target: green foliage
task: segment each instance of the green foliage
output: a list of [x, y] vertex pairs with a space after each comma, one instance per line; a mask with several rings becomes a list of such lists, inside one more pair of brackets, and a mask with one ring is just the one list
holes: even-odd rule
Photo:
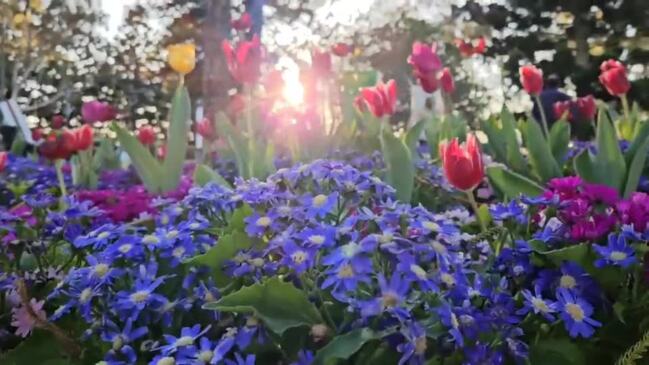
[[116, 152], [113, 143], [110, 139], [106, 138], [102, 138], [99, 143], [97, 148], [95, 150], [93, 158], [93, 166], [96, 171], [116, 169], [120, 168], [120, 162], [119, 157]]
[[3, 354], [0, 354], [0, 363], [4, 365], [24, 365], [28, 364], [51, 365], [72, 365], [77, 363], [65, 358], [60, 345], [49, 333], [42, 331], [36, 330], [33, 334], [22, 342], [15, 348]]
[[415, 170], [414, 164], [411, 152], [405, 142], [399, 139], [388, 129], [385, 127], [380, 136], [381, 145], [386, 165], [386, 179], [388, 183], [396, 189], [396, 197], [403, 202], [410, 202], [414, 188]]
[[191, 120], [191, 103], [187, 89], [183, 86], [177, 89], [173, 97], [170, 114], [170, 124], [167, 133], [167, 154], [162, 164], [161, 189], [164, 192], [174, 190], [179, 184], [188, 149], [188, 144], [187, 137]]
[[438, 158], [438, 151], [439, 145], [442, 141], [451, 139], [456, 137], [463, 141], [465, 139], [468, 126], [465, 120], [458, 117], [448, 116], [442, 119], [433, 118], [432, 121], [427, 123], [425, 129], [425, 133], [430, 152], [432, 158]]
[[541, 182], [547, 182], [552, 178], [562, 176], [561, 171], [557, 162], [539, 124], [533, 121], [529, 121], [522, 124], [521, 128], [523, 136], [528, 153], [529, 160], [532, 167], [532, 174]]
[[405, 142], [412, 156], [417, 156], [417, 148], [420, 137], [426, 126], [427, 122], [428, 121], [422, 120], [418, 122], [407, 131], [405, 138]]
[[513, 116], [505, 106], [502, 111], [499, 119], [493, 118], [482, 123], [482, 128], [489, 140], [487, 147], [496, 160], [505, 164], [511, 169], [516, 172], [523, 173], [527, 173], [528, 169], [527, 164], [520, 150], [516, 130], [516, 122]]
[[488, 167], [486, 171], [487, 175], [494, 186], [504, 195], [510, 198], [514, 198], [522, 194], [529, 196], [537, 196], [543, 192], [543, 187], [524, 176], [500, 166]]
[[273, 277], [261, 283], [257, 283], [251, 286], [243, 288], [231, 294], [225, 296], [216, 302], [206, 304], [204, 308], [223, 312], [252, 313], [263, 321], [268, 328], [276, 334], [281, 335], [288, 329], [303, 326], [310, 326], [322, 323], [322, 319], [316, 307], [309, 301], [305, 292], [296, 288], [293, 284], [284, 282], [278, 277]]
[[18, 156], [22, 156], [26, 150], [27, 144], [24, 137], [22, 133], [18, 132], [15, 137], [10, 147], [10, 152], [14, 155]]
[[579, 365], [586, 364], [586, 359], [583, 352], [577, 344], [567, 339], [549, 339], [538, 342], [530, 347], [530, 363], [536, 365], [547, 365], [564, 364]]
[[555, 160], [559, 166], [562, 166], [566, 155], [567, 155], [569, 148], [571, 132], [571, 128], [570, 124], [563, 120], [559, 120], [554, 123], [550, 130], [549, 139], [550, 148]]
[[203, 164], [199, 164], [195, 169], [193, 177], [194, 184], [199, 186], [203, 186], [211, 182], [214, 182], [223, 187], [231, 189], [232, 187], [229, 182], [222, 177], [218, 172], [212, 169], [208, 166]]
[[596, 140], [597, 154], [595, 155], [586, 150], [577, 156], [574, 161], [574, 167], [580, 177], [589, 182], [594, 183], [604, 184], [614, 188], [621, 192], [623, 188], [626, 177], [626, 163], [619, 146], [616, 133], [604, 110], [600, 108]]
[[327, 361], [333, 359], [340, 359], [345, 360], [349, 358], [361, 349], [364, 344], [370, 341], [381, 338], [382, 334], [374, 331], [368, 328], [360, 328], [334, 338], [324, 347], [317, 352], [313, 362], [316, 365], [324, 364]]

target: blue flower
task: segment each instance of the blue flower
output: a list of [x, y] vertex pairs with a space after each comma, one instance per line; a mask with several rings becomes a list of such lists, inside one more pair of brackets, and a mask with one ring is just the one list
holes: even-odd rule
[[432, 279], [432, 275], [419, 265], [413, 256], [409, 254], [404, 254], [399, 257], [399, 262], [397, 265], [397, 271], [404, 274], [405, 279], [419, 284], [420, 288], [424, 291], [431, 292], [435, 292], [439, 291], [439, 288]]
[[490, 214], [495, 221], [504, 221], [512, 218], [519, 224], [523, 225], [527, 223], [527, 218], [526, 213], [524, 207], [519, 204], [517, 200], [513, 200], [508, 204], [494, 204], [489, 207]]
[[117, 299], [115, 303], [115, 308], [128, 314], [133, 314], [137, 317], [138, 313], [147, 307], [157, 308], [165, 302], [165, 297], [154, 292], [164, 281], [165, 277], [154, 278], [149, 275], [143, 275], [144, 268], [140, 267], [141, 276], [136, 279], [133, 290], [127, 291], [121, 291], [117, 293]]
[[235, 353], [235, 360], [226, 359], [225, 362], [226, 365], [255, 365], [255, 355], [251, 354], [248, 355], [244, 358], [241, 354], [237, 353]]
[[109, 320], [105, 321], [102, 327], [100, 336], [103, 341], [111, 343], [111, 350], [109, 350], [105, 357], [106, 360], [111, 362], [124, 361], [129, 364], [135, 363], [137, 358], [136, 353], [130, 344], [134, 341], [142, 337], [148, 333], [148, 328], [144, 326], [143, 327], [133, 328], [133, 319], [127, 319], [123, 329], [120, 329], [118, 325]]
[[284, 255], [282, 259], [282, 263], [287, 266], [293, 269], [297, 273], [301, 273], [312, 267], [315, 263], [315, 259], [316, 251], [313, 249], [304, 248], [292, 242], [286, 242], [282, 248], [284, 252]]
[[449, 328], [449, 334], [453, 339], [457, 348], [463, 347], [464, 343], [464, 338], [460, 330], [460, 323], [456, 315], [453, 311], [450, 305], [446, 304], [437, 309], [438, 314], [443, 325]]
[[302, 204], [306, 207], [307, 213], [308, 218], [317, 218], [315, 217], [324, 218], [328, 214], [332, 213], [336, 207], [338, 203], [338, 193], [335, 192], [328, 195], [324, 194], [320, 194], [313, 196], [307, 195], [302, 198]]
[[313, 352], [308, 350], [300, 350], [298, 353], [298, 357], [296, 361], [290, 364], [291, 365], [311, 365], [313, 362], [315, 357], [314, 356]]
[[427, 346], [427, 341], [426, 332], [423, 326], [416, 322], [406, 324], [401, 332], [405, 338], [405, 342], [398, 345], [396, 350], [402, 354], [398, 364], [402, 365], [406, 363], [411, 364], [423, 364], [425, 360], [424, 356], [428, 347]]
[[105, 224], [84, 235], [78, 237], [73, 241], [73, 245], [77, 248], [91, 247], [95, 249], [103, 249], [111, 242], [122, 235], [123, 231], [122, 227], [111, 224]]
[[591, 337], [594, 333], [594, 327], [600, 327], [601, 323], [589, 317], [593, 314], [593, 307], [584, 300], [578, 297], [571, 291], [564, 288], [559, 288], [556, 293], [561, 312], [560, 316], [564, 322], [565, 328], [573, 338], [580, 336], [587, 338]]
[[303, 245], [307, 247], [312, 247], [318, 249], [320, 249], [332, 246], [334, 243], [336, 231], [333, 227], [324, 225], [320, 225], [314, 228], [307, 228], [298, 234], [298, 237], [303, 241]]
[[253, 236], [260, 237], [264, 235], [268, 229], [276, 227], [275, 217], [271, 215], [261, 215], [256, 212], [251, 215], [245, 218], [244, 221], [246, 224], [245, 230], [248, 235]]
[[169, 355], [174, 353], [179, 350], [183, 356], [192, 356], [196, 354], [197, 350], [195, 344], [196, 340], [210, 329], [209, 325], [201, 331], [201, 326], [198, 324], [191, 327], [182, 327], [180, 336], [176, 337], [171, 335], [162, 335], [168, 344], [160, 347], [163, 355]]
[[636, 263], [635, 251], [631, 246], [627, 245], [625, 236], [621, 234], [617, 235], [612, 233], [608, 237], [608, 246], [603, 246], [595, 244], [593, 246], [596, 252], [599, 254], [600, 258], [595, 261], [595, 266], [598, 268], [602, 268], [608, 265], [619, 266], [623, 268], [627, 268]]
[[410, 290], [409, 282], [403, 279], [400, 274], [394, 273], [388, 283], [386, 279], [383, 275], [378, 275], [378, 280], [381, 293], [380, 296], [369, 301], [359, 303], [361, 307], [361, 315], [364, 317], [376, 316], [386, 312], [392, 313], [398, 318], [402, 320], [409, 320], [410, 314], [404, 307], [407, 296]]
[[516, 313], [520, 315], [525, 315], [531, 312], [542, 315], [546, 319], [551, 322], [555, 320], [554, 316], [551, 314], [557, 312], [557, 304], [549, 300], [544, 299], [541, 294], [541, 291], [539, 287], [535, 287], [535, 293], [533, 294], [528, 290], [526, 289], [522, 291], [522, 294], [525, 299], [523, 308], [519, 309]]
[[144, 258], [144, 251], [143, 247], [140, 242], [140, 240], [137, 236], [129, 235], [125, 235], [120, 238], [114, 243], [107, 247], [105, 251], [106, 255], [114, 259], [124, 259], [128, 260], [139, 261]]
[[178, 362], [178, 365], [202, 365], [211, 363], [214, 356], [214, 345], [212, 341], [206, 337], [201, 337], [199, 341], [199, 345], [195, 352], [190, 356]]

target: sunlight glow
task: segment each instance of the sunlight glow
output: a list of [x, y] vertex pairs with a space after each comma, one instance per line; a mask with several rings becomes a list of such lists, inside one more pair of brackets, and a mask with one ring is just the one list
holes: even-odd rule
[[298, 106], [302, 104], [304, 100], [304, 89], [301, 83], [300, 78], [299, 69], [297, 65], [293, 65], [293, 67], [289, 67], [284, 70], [282, 74], [284, 82], [283, 96], [287, 103], [292, 106]]

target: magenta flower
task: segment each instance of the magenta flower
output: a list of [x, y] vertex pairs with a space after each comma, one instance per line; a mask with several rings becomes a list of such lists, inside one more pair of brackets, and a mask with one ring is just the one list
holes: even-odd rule
[[117, 113], [114, 107], [107, 103], [102, 102], [95, 100], [88, 102], [84, 103], [81, 109], [81, 113], [83, 120], [87, 123], [105, 122], [116, 118]]
[[617, 210], [621, 220], [625, 224], [629, 224], [634, 227], [635, 231], [642, 232], [648, 229], [647, 224], [649, 221], [649, 195], [641, 192], [634, 192], [628, 200], [620, 201], [617, 205]]

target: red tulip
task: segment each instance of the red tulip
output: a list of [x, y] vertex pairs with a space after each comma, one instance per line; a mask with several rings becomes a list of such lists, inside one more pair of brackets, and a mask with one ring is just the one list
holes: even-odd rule
[[440, 85], [442, 89], [445, 93], [449, 94], [453, 93], [455, 89], [455, 85], [453, 77], [449, 68], [445, 67], [439, 74], [438, 76]]
[[597, 107], [596, 102], [592, 94], [587, 96], [576, 99], [576, 106], [579, 111], [580, 117], [585, 120], [593, 120], [597, 113]]
[[36, 142], [40, 141], [43, 137], [43, 132], [40, 128], [36, 128], [32, 130], [31, 133], [32, 140]]
[[51, 134], [39, 145], [38, 150], [41, 155], [50, 160], [66, 159], [74, 152], [72, 149], [76, 144], [76, 136], [70, 131], [65, 130], [60, 133], [55, 133]]
[[534, 96], [538, 96], [541, 92], [543, 88], [543, 72], [534, 65], [528, 65], [520, 67], [520, 80], [523, 87], [530, 95]]
[[66, 121], [64, 117], [62, 115], [58, 114], [52, 117], [51, 123], [51, 127], [54, 129], [61, 129], [65, 125]]
[[4, 171], [5, 168], [7, 164], [8, 158], [8, 153], [6, 152], [0, 152], [0, 172]]
[[333, 54], [334, 54], [339, 57], [345, 57], [350, 54], [352, 50], [351, 46], [345, 43], [337, 43], [337, 44], [333, 46], [331, 50]]
[[166, 145], [161, 145], [157, 150], [157, 157], [162, 160], [163, 160], [166, 158], [167, 152], [167, 145], [165, 144]]
[[555, 103], [554, 103], [553, 107], [555, 120], [556, 119], [560, 119], [565, 117], [567, 121], [568, 120], [571, 121], [573, 120], [573, 116], [571, 110], [573, 105], [573, 101], [559, 101]]
[[408, 63], [413, 66], [415, 72], [423, 75], [438, 72], [442, 67], [442, 62], [436, 52], [436, 43], [429, 46], [420, 42], [415, 42], [412, 47], [412, 52], [408, 59]]
[[477, 54], [484, 54], [486, 51], [486, 40], [484, 37], [480, 37], [478, 40], [476, 45], [474, 47], [474, 42], [470, 41], [466, 41], [461, 39], [456, 39], [455, 42], [456, 46], [463, 57], [470, 57]]
[[385, 116], [391, 115], [395, 112], [395, 108], [397, 99], [397, 92], [396, 83], [394, 80], [390, 80], [387, 84], [380, 83], [373, 87], [363, 88], [360, 93], [364, 105], [378, 118]]
[[117, 116], [116, 110], [109, 104], [95, 100], [93, 101], [84, 103], [81, 109], [81, 114], [83, 119], [86, 123], [105, 122], [113, 119]]
[[260, 78], [260, 67], [263, 56], [263, 49], [260, 42], [259, 36], [255, 35], [251, 41], [242, 41], [234, 49], [228, 40], [224, 40], [222, 44], [223, 51], [226, 57], [229, 70], [233, 78], [238, 82], [244, 84], [253, 84]]
[[322, 77], [326, 77], [332, 73], [332, 63], [331, 54], [325, 51], [320, 50], [316, 49], [312, 51], [312, 67], [316, 75]]
[[138, 129], [137, 137], [140, 142], [145, 146], [149, 146], [154, 144], [156, 140], [156, 134], [153, 128], [149, 126], [143, 126]]
[[208, 140], [212, 140], [215, 139], [216, 135], [213, 124], [212, 123], [209, 119], [205, 118], [204, 119], [196, 124], [196, 131], [199, 135]]
[[246, 101], [245, 97], [240, 94], [235, 94], [230, 97], [229, 102], [227, 106], [226, 113], [231, 120], [235, 120], [245, 111], [246, 105]]
[[246, 12], [246, 13], [241, 14], [243, 15], [238, 19], [234, 20], [231, 21], [231, 27], [239, 31], [244, 31], [250, 29], [252, 25], [252, 18], [250, 14]]
[[76, 151], [83, 151], [88, 149], [92, 146], [94, 141], [93, 134], [93, 128], [89, 125], [83, 125], [82, 127], [78, 128], [74, 131], [76, 141], [74, 146]]
[[415, 73], [415, 78], [416, 76], [418, 80], [420, 85], [425, 92], [429, 93], [433, 93], [438, 90], [439, 84], [438, 75], [434, 73], [423, 75]]
[[615, 60], [607, 60], [600, 67], [601, 73], [599, 77], [600, 82], [602, 83], [610, 94], [614, 96], [621, 96], [629, 92], [631, 86], [627, 76], [626, 68], [623, 64]]
[[484, 175], [484, 169], [479, 144], [473, 134], [468, 134], [466, 143], [459, 145], [458, 138], [454, 138], [449, 142], [441, 142], [439, 149], [445, 175], [450, 184], [459, 190], [470, 191], [479, 185], [483, 179]]

